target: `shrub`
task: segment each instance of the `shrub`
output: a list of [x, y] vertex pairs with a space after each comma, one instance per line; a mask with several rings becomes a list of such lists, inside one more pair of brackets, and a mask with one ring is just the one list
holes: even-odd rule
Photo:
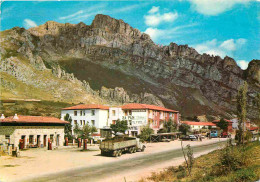
[[256, 179], [257, 177], [253, 170], [249, 168], [250, 169], [242, 169], [237, 171], [236, 170], [235, 177], [234, 181], [238, 182], [242, 182], [251, 181], [258, 180]]

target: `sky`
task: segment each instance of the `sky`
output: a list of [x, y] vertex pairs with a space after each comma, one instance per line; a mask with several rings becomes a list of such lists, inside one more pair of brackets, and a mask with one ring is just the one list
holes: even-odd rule
[[110, 1], [105, 1], [7, 1], [1, 2], [1, 23], [0, 27], [1, 31], [12, 28], [17, 26], [26, 28], [26, 29], [40, 25], [50, 20], [62, 23], [69, 23], [76, 24], [80, 22], [90, 25], [96, 14], [105, 14], [117, 19], [121, 19], [133, 27], [150, 35], [152, 39], [156, 44], [167, 45], [172, 42], [182, 45], [187, 44], [195, 49], [200, 53], [207, 53], [211, 55], [218, 55], [223, 58], [227, 56], [234, 58], [238, 64], [242, 69], [246, 69], [249, 62], [253, 59], [260, 59], [260, 0], [184, 0], [166, 1], [160, 0], [154, 1]]

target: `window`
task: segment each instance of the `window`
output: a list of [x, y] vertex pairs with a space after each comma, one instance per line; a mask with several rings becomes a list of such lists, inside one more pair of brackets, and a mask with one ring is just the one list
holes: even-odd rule
[[95, 126], [95, 120], [91, 120], [92, 127], [93, 126]]
[[129, 115], [132, 115], [132, 111], [130, 109], [129, 111]]
[[29, 144], [33, 144], [33, 140], [34, 136], [33, 135], [29, 135]]
[[83, 124], [85, 127], [86, 122], [85, 124], [85, 120], [83, 120]]
[[74, 116], [77, 116], [77, 111], [74, 111]]
[[84, 109], [83, 114], [85, 117], [85, 111]]
[[81, 109], [80, 114], [81, 117], [83, 113]]
[[74, 120], [74, 125], [77, 125], [77, 120]]
[[80, 122], [81, 126], [83, 124], [81, 119]]
[[95, 110], [91, 110], [91, 115], [94, 116], [95, 114]]
[[115, 110], [112, 110], [112, 116], [115, 116]]
[[127, 111], [124, 111], [125, 115], [126, 117], [127, 115]]
[[5, 135], [5, 139], [9, 139], [8, 140], [10, 139], [10, 135]]

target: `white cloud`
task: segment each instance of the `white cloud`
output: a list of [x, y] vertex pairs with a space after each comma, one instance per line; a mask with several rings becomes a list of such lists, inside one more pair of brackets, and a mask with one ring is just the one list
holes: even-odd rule
[[159, 13], [146, 15], [144, 16], [145, 20], [145, 24], [149, 26], [157, 26], [162, 23], [167, 22], [172, 22], [178, 18], [178, 13], [176, 12], [169, 12], [167, 13], [161, 14]]
[[35, 22], [29, 19], [25, 19], [23, 23], [24, 27], [27, 29], [32, 27], [36, 27], [37, 25]]
[[151, 14], [155, 13], [159, 11], [159, 5], [158, 7], [154, 6], [153, 6], [151, 10], [150, 9], [148, 13], [152, 13]]
[[65, 19], [69, 19], [74, 17], [78, 15], [83, 13], [83, 10], [81, 10], [77, 12], [67, 16], [62, 17], [58, 18], [62, 20]]
[[232, 51], [236, 50], [236, 46], [234, 40], [235, 39], [230, 39], [225, 41], [219, 46], [221, 47], [228, 50]]
[[233, 8], [235, 4], [245, 4], [254, 0], [188, 0], [191, 4], [192, 9], [193, 9], [199, 13], [201, 14], [208, 15], [217, 15], [224, 12], [229, 10]]
[[247, 69], [249, 62], [248, 62], [244, 60], [238, 60], [237, 62], [238, 64], [241, 68], [242, 69], [244, 70]]
[[194, 29], [186, 31], [184, 30], [187, 28], [197, 26], [197, 24], [189, 24], [187, 25], [177, 26], [177, 27], [166, 29], [161, 29], [150, 27], [145, 30], [145, 33], [149, 35], [150, 35], [151, 39], [156, 42], [157, 41], [160, 39], [161, 40], [168, 40], [168, 41], [173, 38], [176, 37], [180, 36], [184, 34], [191, 33], [195, 31]]
[[229, 39], [222, 42], [217, 40], [218, 39], [212, 39], [214, 40], [203, 42], [202, 44], [198, 44], [191, 47], [193, 47], [200, 53], [206, 53], [210, 55], [217, 55], [223, 58], [224, 57], [228, 55], [229, 56], [233, 56], [235, 52], [236, 51], [240, 49], [246, 42], [248, 40], [241, 38], [239, 39]]

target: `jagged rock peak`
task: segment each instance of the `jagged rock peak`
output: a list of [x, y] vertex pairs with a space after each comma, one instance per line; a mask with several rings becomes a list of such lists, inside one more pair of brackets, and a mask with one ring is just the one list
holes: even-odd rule
[[150, 39], [150, 36], [146, 34], [142, 34], [139, 30], [132, 27], [127, 23], [126, 23], [121, 19], [118, 20], [107, 15], [99, 14], [97, 14], [94, 19], [91, 25], [92, 28], [97, 28], [105, 30], [107, 32], [112, 33], [116, 33], [129, 35], [133, 37], [141, 37], [146, 39]]
[[253, 60], [249, 63], [248, 67], [245, 72], [246, 72], [247, 78], [247, 80], [252, 80], [259, 84], [260, 86], [260, 60]]

